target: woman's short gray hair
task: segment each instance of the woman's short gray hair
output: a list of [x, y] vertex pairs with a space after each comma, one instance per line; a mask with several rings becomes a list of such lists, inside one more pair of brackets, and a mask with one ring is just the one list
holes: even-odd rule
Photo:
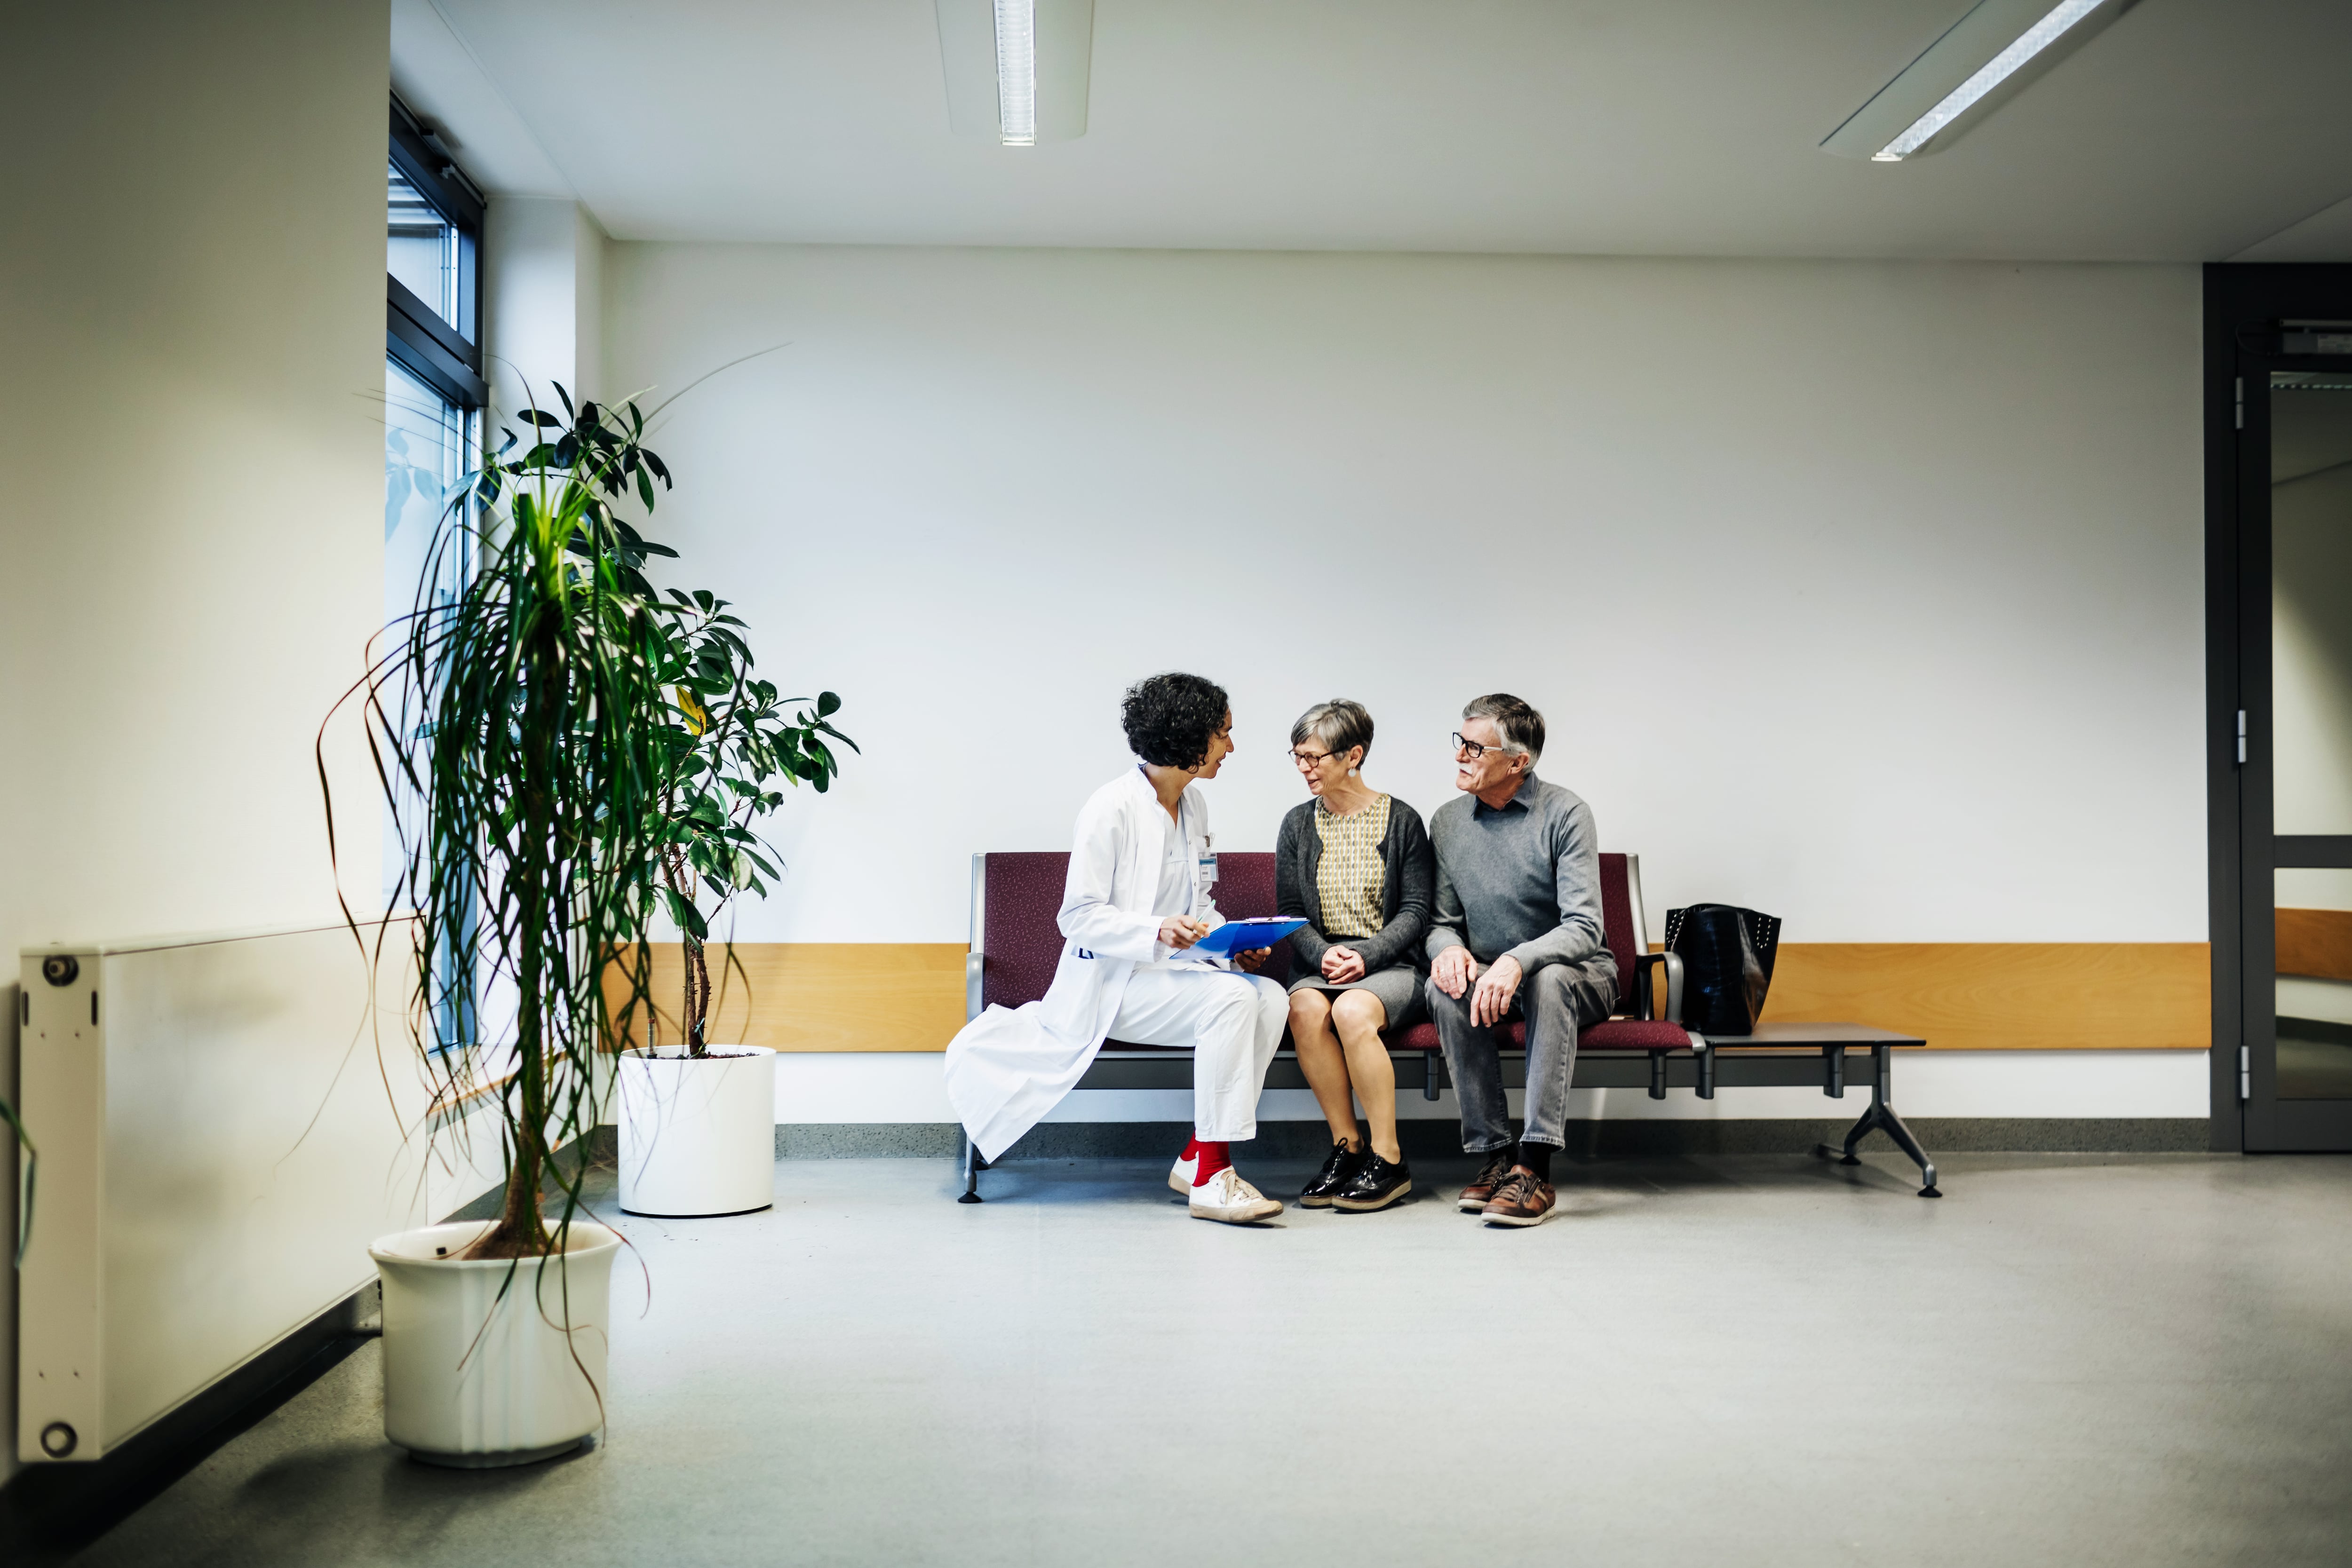
[[1463, 718], [1485, 717], [1494, 723], [1502, 738], [1503, 751], [1527, 754], [1532, 761], [1540, 756], [1546, 737], [1545, 721], [1539, 712], [1523, 700], [1507, 694], [1494, 694], [1475, 698], [1463, 709]]
[[1334, 699], [1310, 706], [1293, 725], [1289, 741], [1293, 747], [1312, 737], [1332, 753], [1342, 754], [1356, 747], [1362, 747], [1368, 757], [1375, 727], [1369, 712], [1360, 704], [1347, 699]]

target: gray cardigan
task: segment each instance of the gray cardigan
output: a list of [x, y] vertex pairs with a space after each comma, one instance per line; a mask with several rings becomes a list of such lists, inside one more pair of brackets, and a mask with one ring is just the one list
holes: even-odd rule
[[[1381, 845], [1384, 864], [1382, 931], [1350, 944], [1362, 957], [1369, 975], [1402, 962], [1418, 969], [1425, 967], [1421, 950], [1432, 914], [1435, 876], [1435, 855], [1421, 816], [1406, 803], [1391, 796], [1389, 823]], [[1297, 974], [1317, 974], [1331, 943], [1323, 931], [1318, 881], [1323, 842], [1312, 821], [1317, 804], [1312, 799], [1286, 813], [1280, 827], [1276, 852], [1276, 912], [1285, 918], [1305, 918], [1309, 924], [1289, 936]]]

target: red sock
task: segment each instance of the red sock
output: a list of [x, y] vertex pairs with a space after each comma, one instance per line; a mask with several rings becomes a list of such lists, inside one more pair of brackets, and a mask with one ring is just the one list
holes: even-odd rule
[[1182, 1160], [1195, 1160], [1200, 1153], [1201, 1145], [1197, 1137], [1188, 1137], [1188, 1142], [1179, 1157]]
[[1197, 1155], [1198, 1161], [1194, 1181], [1194, 1186], [1206, 1185], [1218, 1172], [1231, 1167], [1228, 1143], [1204, 1141], [1194, 1137], [1188, 1145], [1188, 1152]]

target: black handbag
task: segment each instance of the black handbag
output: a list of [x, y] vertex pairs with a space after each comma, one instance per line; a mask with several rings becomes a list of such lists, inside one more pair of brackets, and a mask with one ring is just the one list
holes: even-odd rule
[[1665, 948], [1681, 958], [1684, 968], [1683, 1026], [1709, 1038], [1751, 1034], [1766, 1000], [1781, 923], [1779, 918], [1738, 907], [1717, 904], [1701, 904], [1667, 911]]

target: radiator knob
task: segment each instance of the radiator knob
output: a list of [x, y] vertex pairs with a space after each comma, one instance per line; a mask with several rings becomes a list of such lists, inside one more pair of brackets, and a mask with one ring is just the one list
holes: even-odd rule
[[70, 1457], [78, 1446], [78, 1436], [73, 1426], [58, 1420], [45, 1427], [40, 1435], [40, 1448], [52, 1459], [61, 1459]]

